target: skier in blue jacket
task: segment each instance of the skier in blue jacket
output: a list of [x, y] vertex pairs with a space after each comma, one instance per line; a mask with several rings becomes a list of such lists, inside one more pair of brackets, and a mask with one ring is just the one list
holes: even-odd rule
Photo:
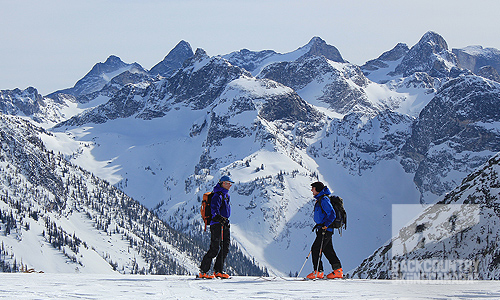
[[341, 278], [343, 277], [343, 273], [341, 264], [334, 250], [332, 238], [333, 232], [333, 228], [329, 228], [329, 225], [336, 219], [336, 214], [328, 196], [331, 194], [330, 190], [321, 182], [316, 182], [311, 184], [311, 190], [316, 201], [314, 208], [314, 220], [316, 224], [314, 228], [316, 231], [316, 238], [311, 248], [313, 267], [314, 271], [307, 276], [308, 279], [324, 278], [324, 273], [323, 264], [320, 257], [323, 253], [332, 266], [333, 272], [327, 275], [327, 279]]
[[[210, 224], [211, 240], [210, 248], [203, 258], [200, 267], [200, 273], [197, 277], [210, 279], [215, 277], [225, 279], [231, 277], [223, 271], [224, 262], [229, 250], [230, 240], [229, 219], [231, 212], [229, 190], [234, 182], [229, 176], [222, 176], [221, 178], [213, 190], [213, 194], [211, 202], [211, 207], [212, 219]], [[214, 266], [214, 275], [208, 275], [208, 273], [214, 257], [217, 257]]]

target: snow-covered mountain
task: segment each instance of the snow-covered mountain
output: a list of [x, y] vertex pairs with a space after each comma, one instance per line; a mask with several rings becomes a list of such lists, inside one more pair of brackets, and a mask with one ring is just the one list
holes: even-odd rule
[[473, 171], [490, 157], [500, 150], [500, 134], [498, 125], [500, 121], [500, 85], [496, 82], [485, 79], [481, 77], [468, 75], [455, 78], [450, 80], [438, 91], [433, 99], [424, 107], [416, 121], [412, 126], [412, 133], [402, 150], [402, 163], [409, 172], [415, 173], [415, 181], [422, 194], [422, 199], [425, 199], [425, 194], [441, 195], [457, 186], [463, 178], [463, 173], [467, 174]]
[[127, 71], [131, 74], [144, 74], [147, 72], [137, 63], [127, 64], [118, 57], [114, 55], [110, 55], [104, 63], [98, 63], [81, 79], [76, 83], [74, 87], [54, 92], [57, 93], [61, 93], [70, 94], [75, 96], [79, 96], [99, 91], [116, 76], [121, 74]]
[[443, 37], [436, 33], [430, 31], [425, 34], [416, 45], [413, 46], [404, 56], [400, 64], [394, 69], [394, 74], [402, 74], [405, 78], [417, 72], [423, 72], [428, 74], [433, 77], [445, 77], [449, 76], [450, 70], [457, 66], [457, 58], [448, 48], [447, 44]]
[[[16, 116], [0, 115], [0, 133], [2, 140], [0, 151], [0, 237], [1, 244], [0, 261], [1, 272], [24, 271], [73, 273], [110, 273], [114, 272], [152, 274], [195, 274], [198, 270], [199, 261], [207, 249], [207, 241], [200, 239], [200, 235], [185, 236], [161, 220], [156, 215], [112, 185], [64, 159], [62, 155], [54, 153], [46, 148], [45, 143], [50, 145], [55, 136]], [[234, 248], [230, 257], [232, 272], [242, 274], [265, 273]]]
[[[299, 270], [312, 242], [312, 200], [309, 183], [320, 179], [343, 198], [349, 215], [348, 229], [342, 237], [335, 236], [336, 249], [347, 270], [353, 268], [390, 237], [391, 204], [434, 203], [439, 196], [451, 189], [473, 170], [499, 151], [498, 136], [498, 83], [460, 67], [464, 64], [449, 48], [442, 36], [429, 31], [411, 49], [402, 43], [360, 67], [344, 60], [337, 49], [317, 37], [295, 51], [283, 54], [270, 50], [255, 52], [246, 49], [221, 56], [210, 57], [200, 48], [193, 56], [188, 43], [182, 41], [151, 71], [135, 73], [126, 70], [111, 79], [98, 90], [83, 92], [76, 97], [56, 92], [42, 99], [72, 98], [81, 113], [70, 115], [51, 130], [53, 138], [46, 142], [48, 148], [63, 154], [65, 158], [109, 182], [154, 211], [176, 229], [191, 233], [200, 231], [199, 203], [202, 193], [211, 189], [220, 175], [229, 174], [237, 181], [232, 190], [233, 212], [231, 228], [234, 240], [243, 252], [273, 273], [288, 274]], [[98, 75], [92, 84], [88, 80], [88, 86], [96, 86], [100, 79]]]
[[301, 58], [304, 58], [318, 56], [323, 56], [331, 61], [343, 63], [346, 62], [342, 57], [338, 49], [332, 45], [328, 45], [325, 41], [318, 37], [313, 37], [306, 46], [301, 47], [294, 51], [285, 54], [277, 53], [272, 50], [265, 50], [256, 52], [245, 49], [221, 56], [233, 65], [238, 66], [247, 70], [255, 76], [259, 74], [265, 66], [279, 62], [291, 62]]
[[34, 121], [45, 128], [49, 128], [85, 110], [85, 106], [78, 104], [75, 97], [67, 94], [60, 94], [51, 98], [40, 95], [34, 87], [29, 87], [24, 90], [15, 89], [13, 90], [0, 90], [0, 112], [4, 114], [21, 116]]
[[[500, 154], [497, 154], [486, 163], [466, 177], [460, 185], [442, 197], [436, 204], [422, 208], [423, 212], [415, 217], [401, 228], [397, 227], [396, 233], [390, 241], [377, 250], [349, 275], [356, 278], [387, 278], [410, 279], [463, 279], [459, 276], [468, 276], [464, 279], [500, 279], [500, 270], [499, 265], [500, 259], [499, 244], [500, 228], [499, 224], [500, 200]], [[416, 269], [416, 262], [431, 262], [433, 260], [433, 264], [422, 264], [420, 269]], [[409, 269], [408, 261], [413, 262]]]
[[[400, 64], [404, 56], [408, 53], [409, 49], [407, 45], [403, 43], [398, 43], [394, 48], [381, 54], [378, 58], [367, 61], [364, 65], [360, 67], [363, 71], [366, 76], [373, 73], [380, 69], [384, 71], [385, 69], [385, 74], [381, 75], [386, 75], [389, 73], [394, 73], [396, 66]], [[370, 78], [373, 82], [386, 83], [387, 80], [380, 82], [374, 78], [373, 74]]]

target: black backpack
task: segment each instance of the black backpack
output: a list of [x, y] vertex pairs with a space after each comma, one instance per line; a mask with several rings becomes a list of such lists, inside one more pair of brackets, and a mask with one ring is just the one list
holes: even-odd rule
[[334, 210], [335, 210], [336, 217], [333, 222], [329, 225], [329, 228], [334, 228], [338, 229], [340, 235], [342, 235], [342, 228], [347, 230], [347, 214], [344, 208], [343, 201], [344, 200], [340, 197], [335, 195], [331, 195], [327, 198], [329, 198]]

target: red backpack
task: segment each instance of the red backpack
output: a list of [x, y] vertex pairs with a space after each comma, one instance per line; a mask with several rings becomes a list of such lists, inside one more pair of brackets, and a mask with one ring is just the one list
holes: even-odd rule
[[207, 192], [203, 194], [203, 198], [201, 204], [201, 208], [200, 212], [205, 225], [205, 229], [204, 229], [206, 232], [207, 226], [211, 222], [212, 218], [211, 207], [211, 201], [214, 194], [214, 192]]

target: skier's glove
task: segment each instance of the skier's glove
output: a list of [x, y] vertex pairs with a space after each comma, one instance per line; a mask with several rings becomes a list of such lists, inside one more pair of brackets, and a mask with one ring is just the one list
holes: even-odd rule
[[229, 222], [228, 218], [226, 218], [220, 215], [216, 215], [213, 219], [213, 221], [218, 222], [222, 225], [226, 227], [229, 227]]
[[321, 230], [322, 230], [322, 227], [324, 227], [324, 224], [316, 224], [313, 228], [312, 230], [313, 232], [318, 229]]
[[228, 228], [230, 227], [228, 218], [222, 217], [221, 216], [221, 220], [220, 222], [223, 226]]

